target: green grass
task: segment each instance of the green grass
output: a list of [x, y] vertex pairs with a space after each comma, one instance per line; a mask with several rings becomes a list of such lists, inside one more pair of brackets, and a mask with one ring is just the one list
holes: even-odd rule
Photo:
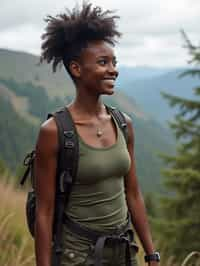
[[25, 194], [21, 192], [14, 190], [12, 184], [3, 185], [5, 184], [0, 183], [0, 265], [5, 266], [33, 266], [34, 262], [33, 241], [29, 235], [25, 223], [25, 214], [24, 210], [25, 198]]
[[[25, 207], [26, 193], [15, 189], [12, 184], [6, 184], [2, 180], [0, 183], [0, 265], [5, 266], [35, 266], [34, 253], [34, 244], [32, 239], [28, 231], [26, 224], [24, 205]], [[161, 262], [160, 266], [200, 266], [200, 252], [194, 251], [186, 257], [184, 261], [179, 265], [174, 263], [174, 257], [171, 257]], [[144, 253], [141, 247], [139, 253], [137, 256], [139, 266], [146, 266], [143, 259]]]

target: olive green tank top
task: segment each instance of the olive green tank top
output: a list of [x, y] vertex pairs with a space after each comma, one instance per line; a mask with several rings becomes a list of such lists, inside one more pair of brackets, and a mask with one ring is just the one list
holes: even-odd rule
[[124, 224], [127, 219], [127, 208], [124, 184], [124, 177], [127, 173], [130, 167], [130, 163], [131, 163], [125, 139], [122, 132], [114, 118], [112, 118], [115, 124], [117, 131], [117, 140], [115, 144], [109, 147], [101, 148], [92, 147], [84, 142], [79, 135], [79, 163], [76, 181], [72, 188], [72, 189], [67, 207], [65, 211], [68, 216], [75, 221], [79, 222], [81, 224], [90, 228], [103, 231], [112, 229], [117, 226]]

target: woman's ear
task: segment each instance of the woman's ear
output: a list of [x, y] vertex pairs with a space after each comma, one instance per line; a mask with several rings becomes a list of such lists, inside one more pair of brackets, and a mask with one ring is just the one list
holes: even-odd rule
[[79, 78], [81, 73], [81, 69], [80, 64], [76, 61], [71, 61], [69, 65], [69, 68], [70, 72], [72, 75], [73, 76], [76, 78]]

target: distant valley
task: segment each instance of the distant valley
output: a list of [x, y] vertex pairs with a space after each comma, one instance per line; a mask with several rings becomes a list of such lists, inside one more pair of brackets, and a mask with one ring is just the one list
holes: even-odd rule
[[[118, 82], [118, 85], [121, 90], [128, 95], [134, 98], [141, 108], [150, 116], [162, 123], [162, 125], [167, 126], [167, 121], [172, 120], [176, 112], [176, 109], [173, 109], [169, 106], [167, 101], [162, 97], [161, 92], [172, 94], [177, 96], [191, 99], [195, 97], [193, 93], [193, 88], [199, 86], [199, 81], [197, 78], [189, 76], [185, 76], [181, 78], [180, 75], [186, 71], [186, 68], [166, 69], [144, 68], [146, 69], [129, 69], [129, 78], [129, 79], [122, 75]], [[125, 71], [128, 72], [128, 70]]]

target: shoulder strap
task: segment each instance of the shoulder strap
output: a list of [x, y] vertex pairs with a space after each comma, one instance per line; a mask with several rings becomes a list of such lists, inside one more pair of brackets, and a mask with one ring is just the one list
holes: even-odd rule
[[106, 105], [107, 110], [110, 112], [113, 117], [114, 117], [123, 133], [125, 139], [127, 144], [128, 144], [128, 129], [126, 120], [124, 115], [121, 111], [114, 107], [108, 106]]
[[57, 164], [56, 190], [55, 208], [55, 212], [53, 242], [54, 243], [53, 250], [53, 265], [60, 265], [59, 263], [61, 251], [61, 244], [63, 217], [65, 208], [68, 201], [72, 186], [75, 180], [77, 174], [79, 154], [79, 147], [78, 136], [70, 113], [67, 108], [63, 108], [53, 114], [49, 114], [47, 118], [53, 116], [57, 125], [58, 130], [58, 134], [59, 150]]
[[68, 191], [68, 189], [71, 184], [75, 182], [75, 180], [77, 173], [78, 166], [79, 144], [76, 129], [72, 118], [70, 113], [67, 108], [63, 108], [53, 114], [48, 114], [48, 118], [53, 116], [55, 120], [58, 130], [58, 138], [59, 148], [57, 170], [57, 192], [65, 192], [66, 187]]

